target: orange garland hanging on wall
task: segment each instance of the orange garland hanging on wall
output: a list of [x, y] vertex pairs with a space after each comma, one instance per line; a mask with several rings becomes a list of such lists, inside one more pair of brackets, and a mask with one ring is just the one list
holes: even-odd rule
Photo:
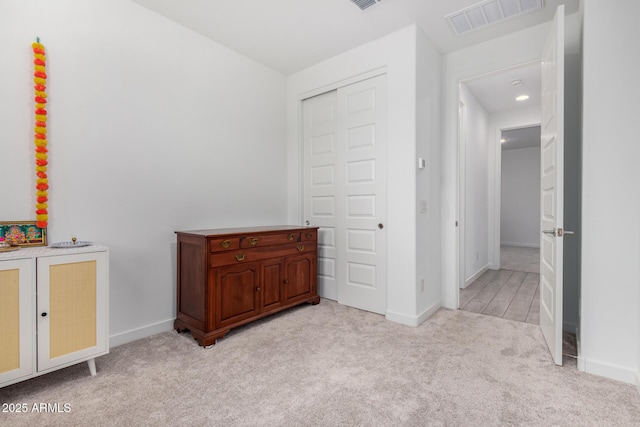
[[34, 56], [34, 67], [35, 121], [34, 133], [36, 173], [36, 209], [37, 227], [46, 228], [48, 224], [48, 191], [49, 186], [47, 172], [48, 158], [47, 151], [47, 114], [46, 105], [47, 101], [46, 86], [46, 59], [44, 46], [40, 43], [38, 38], [38, 42], [32, 44]]

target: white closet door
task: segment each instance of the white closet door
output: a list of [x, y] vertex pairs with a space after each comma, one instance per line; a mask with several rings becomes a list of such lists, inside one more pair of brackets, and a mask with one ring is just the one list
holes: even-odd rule
[[305, 173], [305, 218], [313, 225], [320, 227], [319, 248], [319, 291], [322, 297], [337, 299], [339, 303], [382, 314], [386, 311], [387, 296], [386, 277], [386, 149], [387, 141], [386, 76], [378, 76], [305, 101], [304, 112]]
[[336, 270], [336, 228], [337, 224], [336, 203], [337, 185], [336, 181], [337, 159], [337, 91], [333, 91], [303, 101], [304, 124], [303, 128], [304, 160], [304, 219], [312, 225], [319, 227], [318, 234], [318, 293], [322, 297], [334, 300], [338, 300], [338, 292]]

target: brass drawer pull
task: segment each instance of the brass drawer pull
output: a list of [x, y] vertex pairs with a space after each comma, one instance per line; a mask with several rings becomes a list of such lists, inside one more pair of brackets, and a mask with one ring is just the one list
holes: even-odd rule
[[295, 239], [295, 235], [294, 233], [290, 233], [288, 236], [288, 240], [293, 241]]
[[256, 289], [256, 292], [260, 292], [261, 290], [260, 286], [259, 288], [258, 286]]
[[245, 254], [236, 254], [235, 257], [236, 260], [240, 262], [245, 260]]
[[306, 234], [306, 239], [311, 239], [313, 235], [312, 233], [308, 232]]
[[297, 249], [300, 253], [301, 252], [304, 250], [304, 246], [305, 245], [301, 244], [297, 246]]
[[251, 246], [255, 246], [258, 242], [259, 239], [257, 238], [253, 238], [249, 239], [249, 242]]
[[231, 241], [229, 240], [223, 240], [220, 244], [222, 247], [226, 249], [230, 247], [231, 245]]

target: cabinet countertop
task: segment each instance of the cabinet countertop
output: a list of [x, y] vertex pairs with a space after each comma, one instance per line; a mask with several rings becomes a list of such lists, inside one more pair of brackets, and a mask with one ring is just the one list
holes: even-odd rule
[[107, 247], [95, 244], [86, 246], [74, 248], [57, 248], [46, 246], [36, 246], [22, 247], [18, 250], [6, 252], [0, 252], [0, 260], [19, 259], [40, 257], [47, 256], [54, 256], [74, 254], [94, 252], [99, 252], [108, 251]]
[[207, 237], [208, 236], [219, 236], [242, 233], [247, 234], [269, 232], [288, 231], [292, 230], [315, 229], [319, 227], [305, 226], [283, 225], [271, 226], [249, 227], [239, 228], [215, 229], [194, 230], [180, 231], [176, 231], [176, 233]]

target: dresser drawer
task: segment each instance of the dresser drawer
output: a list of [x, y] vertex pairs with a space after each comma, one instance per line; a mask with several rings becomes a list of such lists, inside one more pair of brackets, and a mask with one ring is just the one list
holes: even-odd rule
[[311, 252], [315, 252], [316, 248], [315, 244], [301, 242], [297, 242], [284, 245], [270, 246], [242, 249], [238, 249], [221, 253], [217, 253], [209, 255], [209, 266], [211, 268], [229, 265], [246, 263], [270, 258], [281, 257]]
[[304, 241], [313, 241], [317, 240], [317, 231], [316, 229], [312, 229], [310, 230], [306, 230], [301, 232], [301, 240]]
[[233, 250], [240, 248], [240, 238], [236, 237], [231, 238], [210, 239], [209, 243], [210, 247], [210, 252], [219, 252]]
[[292, 232], [273, 234], [265, 234], [251, 236], [251, 235], [241, 238], [240, 247], [243, 248], [251, 248], [272, 245], [280, 245], [300, 241], [300, 231], [296, 231]]

